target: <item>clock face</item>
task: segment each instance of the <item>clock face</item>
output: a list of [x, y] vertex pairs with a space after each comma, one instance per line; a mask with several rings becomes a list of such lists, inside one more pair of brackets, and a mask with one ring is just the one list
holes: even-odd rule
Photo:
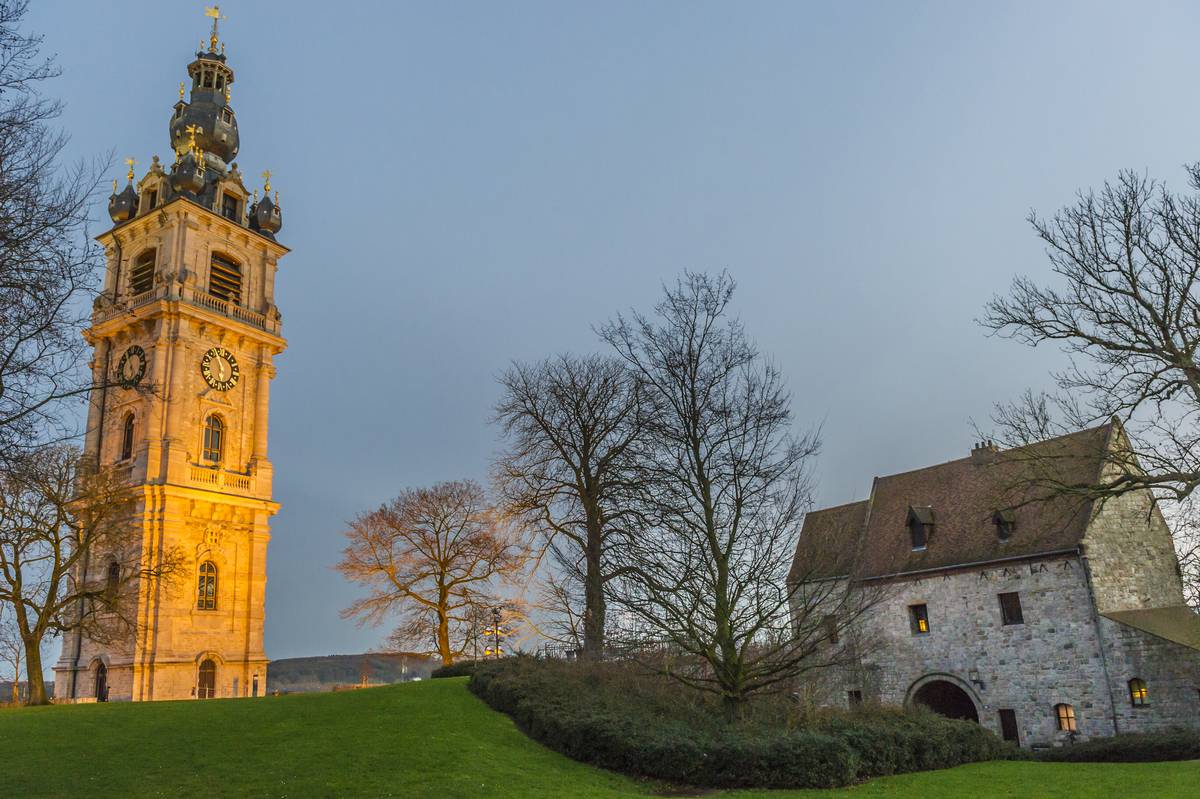
[[238, 365], [232, 353], [222, 347], [213, 347], [203, 355], [201, 362], [201, 372], [207, 384], [212, 388], [219, 391], [227, 391], [231, 389], [237, 384], [240, 374]]
[[146, 358], [144, 350], [139, 346], [135, 345], [130, 347], [122, 354], [117, 367], [117, 381], [124, 387], [129, 388], [137, 385], [144, 376], [146, 369]]

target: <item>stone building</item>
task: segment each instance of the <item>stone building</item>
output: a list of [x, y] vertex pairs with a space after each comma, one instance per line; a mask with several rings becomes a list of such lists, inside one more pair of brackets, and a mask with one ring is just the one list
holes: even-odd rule
[[[137, 184], [131, 159], [127, 187], [109, 197], [109, 212], [115, 226], [98, 238], [107, 255], [107, 271], [85, 337], [94, 348], [92, 393], [84, 451], [85, 463], [113, 467], [131, 487], [142, 556], [150, 563], [164, 551], [182, 554], [184, 576], [174, 584], [142, 578], [135, 587], [137, 634], [119, 642], [101, 642], [80, 631], [67, 635], [55, 672], [56, 701], [150, 700], [265, 695], [268, 663], [263, 650], [265, 571], [270, 518], [279, 508], [272, 498], [272, 469], [267, 446], [270, 380], [276, 375], [272, 359], [286, 348], [275, 298], [276, 264], [288, 250], [275, 240], [282, 223], [277, 199], [270, 199], [269, 172], [261, 199], [247, 188], [235, 162], [240, 138], [230, 95], [234, 80], [214, 18], [211, 36], [187, 68], [191, 91], [186, 101], [183, 82], [168, 121], [174, 162], [165, 168], [157, 158]], [[94, 551], [81, 565], [83, 580], [100, 581], [123, 567], [110, 555]]]
[[[867, 701], [909, 706], [920, 703], [948, 716], [975, 720], [1007, 739], [1028, 746], [1053, 745], [1066, 740], [1200, 724], [1200, 618], [1184, 604], [1181, 578], [1168, 526], [1149, 494], [1130, 494], [1100, 503], [1062, 492], [1062, 486], [1094, 484], [1117, 458], [1110, 457], [1125, 440], [1116, 423], [1012, 450], [981, 444], [967, 458], [875, 479], [868, 500], [812, 512], [806, 519], [791, 571], [792, 581], [853, 578], [880, 590], [881, 600], [855, 621], [841, 645], [858, 646], [857, 665], [832, 674], [822, 689], [842, 706]], [[805, 568], [817, 553], [830, 550], [851, 553], [821, 575]]]

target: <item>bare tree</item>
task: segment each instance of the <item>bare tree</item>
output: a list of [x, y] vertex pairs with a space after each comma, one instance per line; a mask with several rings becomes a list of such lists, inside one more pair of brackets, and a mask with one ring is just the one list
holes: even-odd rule
[[[672, 670], [671, 675], [685, 684], [721, 695], [728, 714], [736, 716], [752, 693], [786, 685], [811, 664], [816, 647], [794, 633], [791, 606], [798, 598], [814, 606], [837, 595], [836, 582], [825, 588], [787, 581], [803, 516], [811, 501], [808, 468], [820, 442], [815, 431], [796, 437], [791, 430], [790, 398], [778, 370], [762, 356], [727, 310], [736, 286], [730, 277], [688, 273], [656, 306], [654, 318], [635, 313], [606, 325], [600, 332], [640, 377], [648, 404], [647, 443], [638, 455], [637, 503], [644, 525], [623, 550], [624, 577], [619, 581], [618, 600], [624, 610], [673, 650], [691, 657], [699, 667]], [[853, 599], [836, 600], [843, 612], [840, 624], [852, 623]], [[820, 597], [804, 598], [801, 591], [820, 591]]]
[[628, 535], [630, 459], [644, 427], [638, 380], [622, 361], [610, 357], [561, 355], [534, 365], [515, 364], [500, 379], [505, 392], [495, 411], [509, 445], [495, 466], [495, 481], [506, 511], [525, 520], [540, 533], [563, 580], [576, 581], [583, 588], [583, 651], [594, 657], [603, 652], [606, 620], [606, 584], [619, 574], [611, 553]]
[[[1053, 375], [1056, 390], [1045, 394], [1026, 393], [1019, 401], [998, 408], [994, 418], [1004, 442], [1016, 446], [1117, 418], [1128, 443], [1111, 449], [1102, 479], [1050, 486], [1054, 491], [1100, 500], [1141, 490], [1183, 503], [1200, 484], [1200, 194], [1200, 163], [1186, 168], [1193, 193], [1176, 195], [1161, 183], [1127, 171], [1097, 192], [1081, 193], [1076, 202], [1046, 220], [1031, 214], [1030, 221], [1046, 248], [1054, 278], [1050, 286], [1026, 277], [1016, 278], [1008, 294], [989, 301], [982, 323], [996, 333], [1032, 345], [1055, 343], [1071, 358], [1069, 367]], [[1195, 548], [1184, 546], [1181, 554], [1195, 560]]]
[[[144, 551], [138, 527], [131, 520], [133, 505], [128, 487], [107, 471], [80, 471], [78, 451], [67, 446], [49, 446], [25, 452], [0, 474], [0, 603], [9, 605], [24, 651], [30, 705], [47, 703], [42, 670], [42, 647], [49, 637], [81, 629], [94, 641], [119, 641], [138, 634], [135, 596], [140, 587], [156, 581], [170, 591], [183, 561], [178, 551]], [[95, 564], [88, 573], [81, 572], [84, 563]]]
[[49, 124], [59, 115], [62, 105], [39, 94], [38, 85], [59, 73], [51, 59], [40, 56], [42, 37], [25, 35], [18, 29], [28, 7], [27, 0], [0, 0], [0, 460], [8, 457], [22, 447], [58, 434], [71, 434], [70, 416], [56, 409], [61, 400], [82, 396], [91, 388], [81, 367], [85, 343], [80, 335], [97, 273], [98, 251], [86, 235], [87, 216], [102, 170], [83, 164], [64, 170], [59, 163], [67, 138]]
[[6, 665], [11, 685], [11, 702], [17, 705], [20, 701], [20, 683], [22, 679], [24, 656], [24, 644], [19, 634], [11, 607], [0, 602], [0, 664]]
[[371, 593], [342, 612], [345, 618], [357, 618], [364, 623], [378, 623], [396, 614], [401, 621], [389, 640], [393, 647], [409, 655], [435, 654], [447, 666], [469, 651], [472, 612], [497, 604], [496, 592], [503, 582], [515, 582], [523, 575], [528, 550], [475, 482], [466, 481], [439, 483], [429, 488], [408, 489], [388, 504], [354, 519], [345, 533], [348, 543], [336, 568], [346, 577], [369, 587]]

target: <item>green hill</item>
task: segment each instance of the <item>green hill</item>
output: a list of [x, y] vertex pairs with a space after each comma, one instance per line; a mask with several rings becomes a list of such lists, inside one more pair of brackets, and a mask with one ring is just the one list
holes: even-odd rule
[[[608, 799], [664, 795], [652, 786], [572, 762], [530, 741], [504, 716], [493, 712], [467, 692], [463, 679], [420, 682], [360, 691], [236, 700], [64, 706], [0, 711], [0, 797], [402, 797], [418, 799], [549, 797], [556, 799]], [[998, 762], [887, 779], [844, 791], [816, 792], [732, 792], [715, 795], [725, 799], [823, 797], [948, 799], [979, 795], [1012, 799], [1068, 796], [1078, 799], [1200, 796], [1200, 763], [1089, 765]]]

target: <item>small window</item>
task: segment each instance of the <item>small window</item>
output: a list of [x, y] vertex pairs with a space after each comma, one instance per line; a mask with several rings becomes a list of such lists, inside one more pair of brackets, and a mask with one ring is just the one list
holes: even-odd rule
[[217, 254], [212, 254], [210, 270], [209, 293], [219, 299], [236, 304], [240, 304], [242, 285], [242, 276], [240, 264], [230, 258]]
[[228, 107], [223, 107], [221, 113], [222, 121], [228, 124], [232, 124], [233, 120], [233, 115], [231, 111]]
[[825, 629], [825, 634], [828, 639], [830, 644], [838, 644], [840, 639], [839, 631], [836, 617], [832, 615], [824, 616], [823, 625]]
[[918, 604], [909, 606], [910, 623], [913, 634], [918, 635], [928, 634], [930, 631], [927, 608], [926, 604]]
[[219, 91], [224, 88], [224, 76], [218, 76], [216, 83], [216, 89]]
[[235, 222], [239, 220], [239, 213], [238, 215], [239, 205], [238, 198], [229, 194], [223, 194], [222, 199], [222, 216]]
[[133, 413], [127, 413], [124, 418], [122, 436], [120, 460], [125, 461], [131, 459], [133, 452], [135, 424], [135, 418]]
[[847, 692], [848, 704], [850, 708], [861, 706], [863, 702], [862, 690], [851, 690]]
[[158, 203], [158, 190], [150, 190], [148, 193], [148, 202], [147, 206], [148, 210], [152, 210], [153, 208], [157, 207]]
[[210, 561], [206, 561], [200, 565], [198, 576], [197, 599], [197, 610], [215, 610], [217, 605], [217, 567]]
[[1002, 593], [998, 595], [1000, 606], [1003, 625], [1019, 625], [1023, 624], [1023, 616], [1019, 593], [1015, 592], [1009, 593]]
[[223, 446], [225, 435], [223, 419], [218, 414], [210, 414], [205, 421], [203, 439], [203, 459], [215, 463], [220, 463], [223, 458]]
[[1001, 541], [1006, 541], [1010, 539], [1013, 533], [1015, 526], [1015, 512], [1011, 510], [1004, 510], [996, 512], [993, 516], [993, 524], [995, 525], [997, 538]]
[[932, 508], [928, 506], [910, 506], [906, 523], [910, 533], [913, 551], [920, 551], [925, 550], [934, 528], [934, 516]]
[[214, 81], [214, 73], [210, 70], [203, 70], [203, 82], [202, 84], [204, 88], [212, 88]]
[[1134, 678], [1129, 681], [1128, 686], [1131, 704], [1136, 707], [1147, 705], [1148, 694], [1146, 682], [1139, 678]]
[[1058, 730], [1068, 732], [1077, 732], [1075, 712], [1072, 705], [1068, 704], [1056, 704], [1054, 709]]
[[1015, 711], [1011, 709], [1000, 709], [998, 713], [1003, 740], [1019, 744], [1020, 742], [1019, 733]]
[[116, 599], [118, 593], [120, 582], [120, 565], [114, 560], [109, 563], [106, 573], [105, 597], [110, 603]]
[[149, 291], [154, 287], [156, 255], [156, 249], [148, 249], [137, 256], [130, 274], [130, 291], [132, 295], [139, 295]]

